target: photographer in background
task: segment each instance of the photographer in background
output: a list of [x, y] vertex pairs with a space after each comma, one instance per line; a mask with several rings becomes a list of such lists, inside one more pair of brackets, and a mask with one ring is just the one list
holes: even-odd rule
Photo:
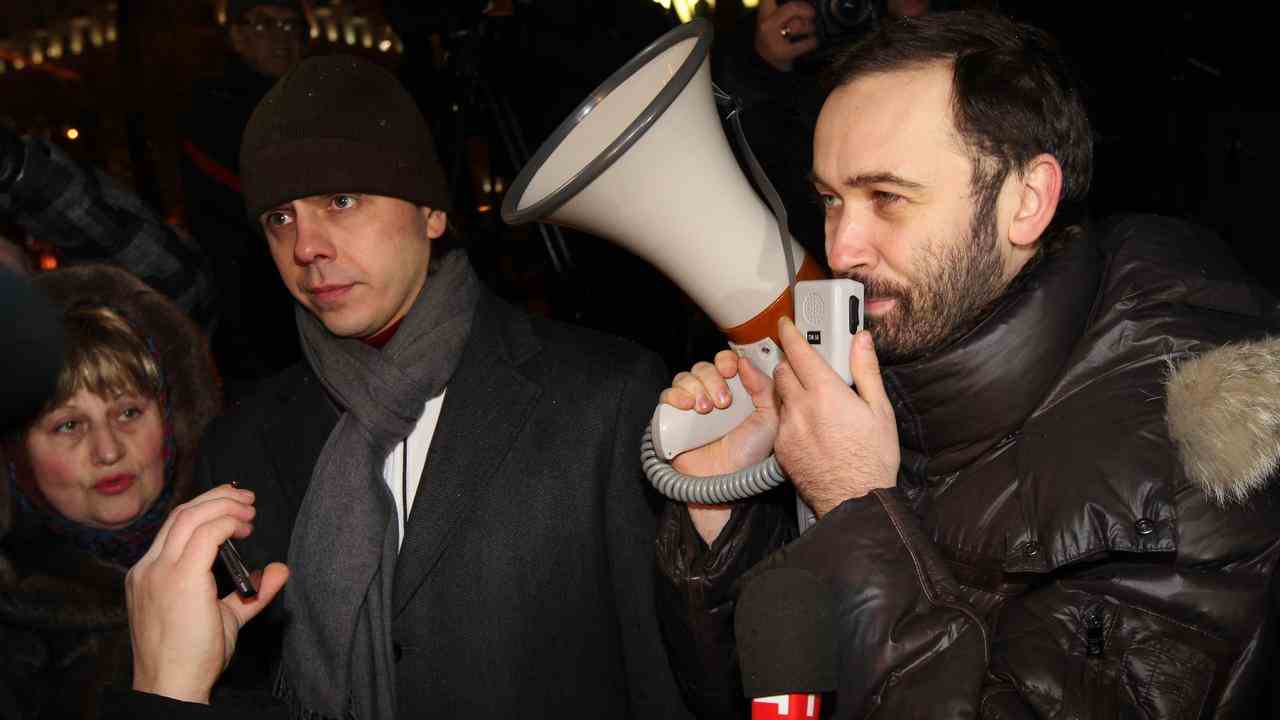
[[241, 136], [254, 108], [273, 83], [301, 59], [306, 23], [297, 0], [229, 0], [227, 7], [227, 44], [231, 51], [223, 72], [197, 81], [192, 89], [190, 104], [184, 117], [180, 166], [186, 225], [209, 257], [218, 294], [219, 324], [212, 337], [212, 349], [224, 382], [229, 403], [247, 394], [255, 383], [300, 359], [288, 296], [279, 281], [262, 238], [244, 217], [238, 155]]

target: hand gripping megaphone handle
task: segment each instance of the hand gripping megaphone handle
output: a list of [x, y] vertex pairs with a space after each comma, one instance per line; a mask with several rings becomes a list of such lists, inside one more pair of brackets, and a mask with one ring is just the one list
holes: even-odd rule
[[[723, 475], [707, 477], [685, 476], [670, 464], [671, 459], [685, 451], [703, 446], [722, 437], [746, 420], [755, 410], [754, 402], [742, 383], [739, 375], [725, 381], [731, 392], [732, 401], [729, 407], [701, 414], [693, 410], [682, 410], [660, 403], [641, 441], [641, 463], [644, 473], [656, 490], [664, 496], [681, 502], [705, 504], [717, 504], [742, 500], [762, 493], [785, 482], [787, 478], [773, 455], [751, 467]], [[762, 373], [771, 374], [782, 354], [773, 339], [766, 339], [745, 345], [729, 344], [739, 355], [750, 360]]]
[[[681, 502], [717, 504], [742, 500], [762, 493], [785, 482], [786, 478], [774, 455], [751, 467], [723, 475], [707, 477], [685, 476], [670, 464], [671, 459], [685, 451], [703, 446], [724, 436], [747, 419], [755, 410], [754, 402], [738, 376], [726, 380], [733, 398], [729, 407], [701, 414], [693, 410], [681, 410], [667, 404], [659, 404], [641, 441], [641, 466], [651, 483], [662, 495]], [[780, 355], [776, 344], [770, 339], [748, 345], [730, 345], [741, 355], [747, 358], [763, 372], [770, 375]]]
[[713, 410], [704, 415], [694, 410], [682, 410], [664, 403], [657, 406], [651, 422], [654, 447], [659, 457], [667, 461], [686, 451], [703, 446], [720, 438], [739, 425], [754, 411], [753, 401], [742, 384], [740, 377], [736, 376], [726, 381], [732, 394], [732, 403], [726, 408]]
[[[664, 404], [658, 406], [641, 443], [641, 461], [645, 474], [660, 493], [677, 501], [710, 504], [738, 501], [766, 491], [786, 481], [786, 476], [774, 456], [752, 467], [724, 475], [704, 478], [683, 475], [670, 466], [670, 460], [684, 451], [702, 446], [723, 436], [746, 420], [755, 409], [754, 403], [738, 377], [727, 380], [733, 399], [729, 407], [702, 414]], [[849, 360], [853, 335], [863, 327], [864, 288], [855, 281], [843, 278], [834, 280], [802, 281], [795, 283], [795, 320], [797, 329], [809, 344], [848, 385], [852, 383]], [[732, 346], [740, 355], [748, 359], [763, 373], [771, 375], [782, 353], [771, 338], [755, 343]], [[813, 520], [812, 512], [805, 506], [800, 515], [802, 532]]]

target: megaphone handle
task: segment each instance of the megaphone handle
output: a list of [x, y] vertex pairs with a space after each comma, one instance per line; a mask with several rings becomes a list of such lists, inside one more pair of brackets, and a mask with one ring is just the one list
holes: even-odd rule
[[685, 451], [703, 446], [720, 438], [742, 423], [755, 409], [750, 395], [743, 386], [740, 377], [736, 376], [726, 381], [732, 395], [732, 402], [728, 408], [714, 409], [709, 413], [701, 414], [694, 410], [681, 410], [663, 403], [656, 408], [651, 424], [655, 450], [661, 458], [668, 461]]

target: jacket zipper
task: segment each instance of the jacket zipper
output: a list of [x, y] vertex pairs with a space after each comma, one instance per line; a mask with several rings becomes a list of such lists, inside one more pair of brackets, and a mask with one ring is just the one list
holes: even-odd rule
[[1102, 605], [1094, 605], [1087, 609], [1085, 615], [1087, 655], [1091, 657], [1097, 657], [1102, 655], [1105, 647], [1104, 633], [1105, 613]]

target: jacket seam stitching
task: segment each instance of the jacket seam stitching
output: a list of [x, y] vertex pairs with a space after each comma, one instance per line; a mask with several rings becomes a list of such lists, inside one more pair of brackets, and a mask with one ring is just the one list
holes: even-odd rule
[[879, 493], [875, 493], [877, 500], [884, 509], [900, 540], [907, 551], [916, 569], [917, 580], [926, 597], [931, 604], [956, 610], [969, 618], [982, 632], [984, 643], [984, 657], [985, 665], [989, 665], [988, 644], [985, 627], [972, 609], [960, 603], [946, 602], [937, 597], [930, 586], [925, 580], [925, 575], [920, 561], [915, 550], [908, 541], [899, 522], [894, 513], [881, 497]]
[[[984, 655], [984, 667], [990, 666], [989, 645], [986, 629], [972, 610], [960, 604], [941, 601], [935, 594], [925, 579], [925, 573], [914, 549], [907, 540], [904, 532], [895, 514], [878, 492], [872, 492], [880, 503], [908, 554], [916, 571], [917, 582], [929, 603], [934, 606], [956, 610], [969, 619], [971, 625], [976, 627], [981, 636]], [[928, 665], [930, 661], [951, 647], [951, 642], [945, 647], [936, 648], [916, 660], [903, 672], [891, 671], [876, 693], [868, 709], [868, 717], [880, 706], [890, 681], [895, 681], [910, 674], [915, 670]], [[964, 633], [957, 634], [957, 639]]]
[[1194, 634], [1209, 638], [1219, 643], [1228, 644], [1226, 638], [1202, 628], [1184, 622], [1168, 615], [1131, 602], [1112, 600], [1118, 605], [1129, 610], [1159, 619], [1177, 626]]

